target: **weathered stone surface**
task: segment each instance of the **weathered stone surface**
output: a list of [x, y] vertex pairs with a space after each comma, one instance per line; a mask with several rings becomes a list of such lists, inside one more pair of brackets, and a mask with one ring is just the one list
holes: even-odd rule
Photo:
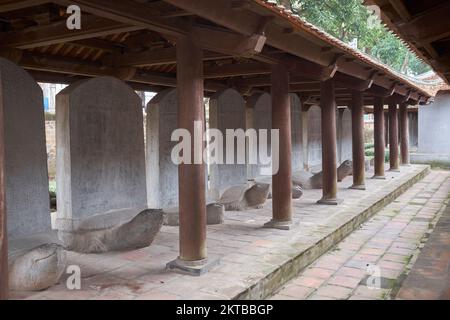
[[292, 192], [292, 198], [294, 199], [298, 199], [302, 197], [303, 195], [303, 190], [301, 186], [299, 185], [294, 185], [293, 183]]
[[[68, 250], [85, 253], [98, 253], [110, 251], [115, 251], [132, 250], [149, 246], [161, 228], [163, 221], [163, 215], [162, 210], [157, 210], [147, 209], [135, 216], [132, 214], [131, 220], [127, 219], [120, 223], [112, 223], [113, 217], [110, 215], [97, 216], [93, 219], [89, 219], [80, 224], [78, 229], [68, 231], [59, 229], [59, 236], [66, 246]], [[117, 212], [115, 218], [120, 220], [125, 216], [130, 216], [130, 213], [124, 212]]]
[[323, 187], [323, 175], [322, 171], [313, 175], [309, 180], [309, 185], [311, 189], [322, 189]]
[[418, 123], [419, 127], [418, 130], [419, 134], [418, 141], [418, 156], [414, 156], [419, 160], [422, 158], [428, 161], [435, 161], [450, 162], [450, 139], [448, 138], [450, 135], [450, 115], [448, 111], [450, 104], [450, 90], [440, 90], [436, 95], [434, 102], [429, 105], [419, 107]]
[[233, 186], [227, 189], [222, 196], [219, 201], [219, 203], [224, 205], [226, 211], [241, 211], [246, 209], [259, 208], [263, 206], [267, 199], [269, 194], [270, 188], [270, 184], [268, 184], [257, 182], [248, 182], [247, 184], [241, 185]]
[[25, 290], [29, 291], [45, 289], [53, 285], [58, 281], [65, 266], [65, 252], [62, 246], [58, 244], [55, 237], [51, 235], [50, 207], [48, 181], [43, 100], [41, 89], [28, 73], [10, 61], [0, 58], [0, 103], [3, 110], [5, 121], [4, 135], [5, 143], [5, 184], [7, 212], [9, 283], [11, 290], [18, 291]]
[[309, 172], [301, 170], [298, 171], [294, 172], [293, 173], [293, 178], [292, 176], [293, 184], [296, 185], [297, 185], [303, 188], [304, 189], [312, 189], [312, 187], [310, 185], [310, 180], [313, 176], [313, 174]]
[[37, 237], [32, 237], [27, 239], [23, 239], [19, 241], [12, 241], [8, 255], [9, 283], [10, 289], [14, 291], [35, 291], [47, 289], [57, 283], [65, 269], [66, 263], [66, 252], [63, 246], [49, 239], [42, 241]]
[[365, 170], [366, 172], [370, 170], [371, 165], [371, 161], [370, 159], [366, 159], [365, 162]]
[[101, 77], [78, 82], [66, 88], [56, 96], [57, 137], [57, 150], [57, 181], [58, 219], [82, 219], [110, 211], [135, 208], [140, 212], [147, 207], [143, 126], [143, 113], [140, 99], [132, 89], [121, 81], [110, 77]]
[[[303, 189], [297, 180], [295, 180], [295, 182], [293, 178], [292, 191], [292, 199], [300, 199], [303, 194]], [[270, 178], [260, 178], [255, 181], [259, 183], [269, 184], [270, 186], [268, 195], [267, 199], [272, 199], [272, 179]]]
[[34, 81], [28, 73], [10, 61], [0, 58], [0, 102], [3, 107], [5, 122], [4, 136], [5, 140], [5, 177], [6, 189], [8, 239], [12, 240], [38, 233], [50, 231], [49, 200], [44, 113], [42, 91], [38, 84]]
[[343, 163], [347, 159], [352, 159], [352, 132], [351, 111], [347, 108], [338, 110], [339, 113], [337, 118], [338, 124], [337, 123], [338, 133], [337, 149], [338, 159], [338, 163]]
[[[212, 225], [221, 224], [224, 222], [224, 205], [217, 203], [211, 203], [206, 206], [207, 222], [208, 225]], [[179, 210], [178, 206], [173, 208], [165, 209], [163, 210], [164, 216], [164, 225], [173, 226], [179, 226]]]
[[[322, 171], [315, 174], [308, 172], [302, 171], [298, 171], [293, 173], [293, 183], [300, 186], [304, 189], [323, 189], [323, 176]], [[338, 174], [338, 181], [342, 181], [345, 177], [352, 174], [353, 170], [352, 161], [346, 160], [339, 166], [337, 170]]]
[[308, 163], [308, 168], [313, 168], [320, 165], [322, 161], [322, 145], [321, 122], [321, 110], [319, 106], [311, 106], [307, 113], [308, 123]]
[[[143, 113], [140, 99], [133, 90], [121, 81], [110, 77], [101, 77], [78, 82], [61, 91], [56, 98], [57, 134], [57, 148], [62, 151], [57, 154], [57, 191], [58, 214], [56, 224], [60, 237], [70, 250], [85, 252], [103, 252], [109, 250], [121, 250], [148, 246], [162, 223], [162, 215], [156, 211], [144, 211], [147, 207], [146, 177], [143, 128]], [[146, 227], [137, 225], [137, 220], [146, 223]], [[125, 230], [132, 231], [127, 238]]]
[[[272, 117], [271, 96], [266, 93], [258, 93], [251, 96], [247, 101], [246, 118], [246, 129], [255, 129], [259, 134], [259, 130], [267, 130], [267, 156], [271, 157], [271, 138], [270, 131], [272, 128]], [[248, 164], [248, 179], [254, 179], [263, 176], [272, 176], [272, 168], [270, 164], [266, 165], [262, 163], [259, 157], [259, 143], [255, 148], [258, 153], [258, 164]]]
[[340, 182], [348, 176], [352, 174], [353, 170], [353, 165], [351, 160], [346, 160], [338, 167], [337, 171], [338, 181]]
[[[227, 89], [217, 93], [211, 97], [209, 105], [209, 120], [210, 128], [214, 128], [220, 130], [225, 135], [227, 129], [240, 129], [245, 130], [246, 126], [245, 119], [245, 103], [241, 95], [235, 89]], [[245, 184], [247, 180], [247, 167], [245, 163], [243, 164], [214, 164], [210, 166], [210, 192], [212, 199], [218, 200], [224, 191], [231, 186]], [[233, 148], [235, 163], [237, 158], [237, 148]], [[223, 156], [225, 161], [227, 154], [225, 148]]]
[[[353, 164], [352, 160], [347, 160], [339, 167], [338, 168], [338, 178], [339, 178], [341, 174], [345, 174], [348, 170], [348, 174], [344, 176], [353, 175]], [[365, 161], [365, 170], [366, 172], [370, 170], [371, 166], [373, 166], [373, 160], [367, 159]], [[349, 170], [346, 168], [350, 167], [350, 169]], [[341, 180], [337, 179], [339, 180], [337, 181], [343, 181]]]
[[297, 94], [290, 94], [291, 112], [291, 133], [292, 155], [292, 170], [295, 171], [303, 169], [304, 155], [303, 149], [302, 122], [301, 102]]
[[148, 206], [151, 208], [165, 208], [178, 206], [178, 188], [173, 186], [178, 186], [178, 168], [173, 162], [171, 158], [171, 154], [173, 147], [179, 142], [171, 141], [171, 133], [178, 128], [178, 116], [177, 97], [175, 89], [168, 89], [157, 94], [147, 105], [146, 137], [147, 184]]

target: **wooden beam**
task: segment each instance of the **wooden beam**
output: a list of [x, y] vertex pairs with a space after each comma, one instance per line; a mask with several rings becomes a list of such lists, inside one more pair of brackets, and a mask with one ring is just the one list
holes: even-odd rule
[[17, 10], [40, 5], [50, 2], [50, 0], [0, 0], [0, 13]]
[[[172, 87], [176, 87], [176, 79], [175, 75], [170, 75], [154, 72], [145, 72], [141, 71], [136, 74], [136, 70], [129, 70], [120, 68], [108, 67], [98, 63], [87, 62], [79, 59], [71, 59], [60, 57], [53, 57], [46, 55], [24, 53], [19, 65], [28, 70], [56, 73], [74, 75], [84, 77], [110, 76], [119, 78], [125, 81], [147, 84], [155, 86]], [[205, 90], [214, 92], [228, 87], [221, 83], [213, 81], [205, 81]]]
[[69, 43], [71, 44], [91, 49], [102, 50], [109, 53], [113, 53], [117, 52], [126, 47], [124, 44], [123, 44], [102, 39], [82, 39], [84, 40], [79, 40]]
[[155, 16], [155, 9], [144, 4], [129, 0], [52, 0], [61, 5], [67, 6], [72, 5], [78, 5], [81, 9], [81, 11], [128, 25], [132, 25], [162, 33], [163, 34], [173, 36], [179, 36], [186, 35], [189, 31], [188, 25], [182, 21], [177, 19], [168, 19]]
[[430, 43], [450, 36], [450, 19], [448, 18], [450, 15], [450, 2], [447, 1], [442, 5], [429, 10], [413, 19], [407, 23], [398, 25], [399, 30], [409, 38], [421, 44]]
[[90, 13], [94, 15], [126, 24], [148, 29], [170, 36], [179, 37], [189, 35], [201, 48], [212, 51], [247, 57], [261, 52], [267, 38], [263, 35], [254, 33], [244, 36], [239, 33], [210, 28], [199, 26], [193, 26], [189, 23], [183, 20], [177, 19], [166, 19], [155, 16], [155, 10], [144, 4], [128, 0], [55, 0], [58, 4], [67, 5], [75, 4], [81, 7], [82, 11]]
[[257, 62], [253, 62], [249, 63], [227, 64], [225, 65], [207, 68], [204, 71], [204, 79], [216, 78], [229, 77], [249, 75], [253, 75], [270, 74], [271, 72], [271, 66], [269, 65]]
[[[186, 0], [164, 0], [173, 5], [235, 31], [247, 35], [253, 35], [258, 28], [261, 19], [261, 15], [252, 11], [246, 10], [232, 10], [230, 1], [226, 0], [198, 0], [194, 1]], [[265, 33], [269, 45], [290, 54], [310, 61], [324, 67], [331, 67], [335, 58], [335, 52], [331, 51], [323, 52], [322, 48], [325, 44], [317, 45], [317, 38], [295, 27], [294, 33], [285, 33], [286, 25], [279, 25], [276, 23], [271, 23], [266, 26]], [[367, 64], [365, 65], [355, 61], [354, 63], [338, 63], [338, 70], [343, 73], [365, 80], [369, 78], [374, 68], [374, 66], [366, 70]], [[373, 79], [375, 84], [385, 88], [391, 88], [391, 82], [386, 77], [378, 76]], [[400, 88], [399, 93], [406, 95], [408, 88]], [[252, 6], [259, 6], [255, 2]]]
[[25, 31], [5, 33], [0, 33], [0, 48], [12, 48], [27, 49], [44, 46], [99, 37], [124, 32], [131, 32], [141, 29], [140, 27], [132, 26], [93, 16], [84, 16], [82, 22], [82, 28], [79, 30], [68, 30], [65, 21], [58, 22], [58, 23], [29, 31]]
[[333, 79], [334, 82], [347, 88], [358, 91], [363, 91], [367, 90], [371, 88], [373, 84], [373, 80], [372, 79], [366, 80], [362, 80], [350, 77], [347, 75], [345, 75], [338, 73]]
[[410, 19], [411, 21], [411, 15], [405, 5], [403, 0], [389, 0], [389, 2], [401, 18], [403, 21], [408, 22]]
[[[177, 60], [176, 51], [176, 47], [171, 47], [167, 48], [147, 50], [142, 52], [134, 53], [117, 53], [104, 59], [105, 64], [117, 66], [135, 66], [139, 67], [148, 66], [153, 66], [171, 64], [176, 64]], [[231, 56], [225, 54], [210, 52], [204, 52], [204, 61], [229, 58]]]
[[249, 57], [261, 53], [267, 38], [260, 34], [253, 34], [249, 36], [245, 36], [232, 32], [210, 28], [195, 26], [190, 30], [190, 36], [196, 44], [204, 49], [217, 52], [245, 57]]
[[396, 91], [397, 86], [395, 85], [393, 85], [390, 89], [382, 88], [384, 87], [375, 86], [371, 87], [368, 91], [368, 93], [378, 97], [382, 97], [385, 98], [393, 96]]

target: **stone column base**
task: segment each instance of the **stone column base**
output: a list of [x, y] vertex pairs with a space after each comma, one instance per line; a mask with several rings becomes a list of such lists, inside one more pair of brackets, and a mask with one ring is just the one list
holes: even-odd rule
[[186, 261], [178, 258], [166, 264], [166, 270], [172, 271], [183, 274], [194, 276], [200, 276], [207, 273], [214, 267], [220, 264], [220, 259], [206, 259], [194, 261]]
[[400, 169], [390, 169], [387, 171], [392, 172], [397, 172], [395, 173], [400, 172]]
[[342, 203], [343, 203], [343, 201], [342, 199], [332, 198], [323, 198], [319, 200], [318, 199], [317, 204], [326, 205], [338, 205]]
[[349, 187], [349, 189], [360, 190], [366, 190], [366, 186], [364, 185], [353, 185]]
[[386, 180], [386, 177], [384, 176], [374, 176], [370, 179], [384, 180]]
[[264, 224], [263, 228], [269, 228], [283, 230], [288, 230], [292, 229], [293, 225], [293, 222], [291, 221], [280, 221], [272, 220]]

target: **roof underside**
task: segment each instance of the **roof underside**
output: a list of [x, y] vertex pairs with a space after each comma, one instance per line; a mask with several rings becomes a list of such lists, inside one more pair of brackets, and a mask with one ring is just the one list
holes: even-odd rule
[[[385, 66], [303, 21], [285, 9], [265, 0], [92, 0], [0, 0], [0, 55], [12, 60], [28, 70], [37, 81], [46, 82], [71, 83], [83, 78], [106, 75], [117, 77], [126, 81], [137, 90], [142, 90], [159, 92], [165, 88], [176, 86], [176, 66], [177, 58], [176, 41], [178, 37], [191, 36], [204, 50], [204, 73], [206, 95], [232, 86], [246, 95], [270, 90], [271, 64], [286, 63], [291, 73], [290, 85], [291, 91], [300, 94], [306, 103], [317, 103], [320, 96], [320, 82], [331, 78], [335, 82], [337, 102], [345, 106], [351, 99], [351, 90], [364, 90], [365, 104], [373, 104], [373, 96], [383, 96], [396, 102], [427, 103], [431, 94], [415, 83]], [[66, 6], [71, 4], [79, 5], [81, 9], [81, 30], [68, 30], [66, 26], [67, 17]]]
[[398, 35], [423, 59], [433, 67], [435, 71], [439, 74], [450, 84], [450, 1], [445, 0], [366, 0], [365, 3], [379, 6], [382, 12], [382, 20]]

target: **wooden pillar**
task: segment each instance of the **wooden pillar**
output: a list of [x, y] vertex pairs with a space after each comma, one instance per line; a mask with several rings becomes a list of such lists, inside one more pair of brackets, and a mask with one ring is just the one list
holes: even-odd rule
[[384, 121], [385, 135], [385, 147], [387, 148], [389, 144], [389, 113], [387, 112], [383, 112]]
[[375, 152], [374, 175], [373, 179], [385, 179], [385, 128], [384, 107], [383, 98], [379, 97], [375, 97], [374, 110], [374, 144]]
[[352, 145], [353, 167], [353, 184], [350, 188], [352, 189], [365, 190], [365, 159], [364, 136], [364, 116], [363, 99], [362, 92], [354, 90], [352, 92], [352, 106], [351, 110], [352, 118]]
[[389, 103], [389, 139], [390, 161], [390, 171], [399, 171], [399, 159], [398, 136], [398, 118], [397, 105], [394, 103]]
[[272, 108], [272, 128], [279, 131], [279, 170], [272, 178], [272, 199], [273, 215], [272, 220], [265, 225], [267, 227], [282, 229], [288, 229], [292, 221], [292, 166], [291, 121], [291, 112], [289, 90], [289, 74], [287, 69], [284, 65], [281, 64], [272, 66], [271, 84]]
[[322, 139], [322, 158], [323, 198], [317, 202], [321, 204], [335, 205], [341, 202], [337, 198], [337, 159], [336, 151], [337, 147], [336, 142], [336, 107], [334, 87], [332, 80], [328, 80], [321, 83], [321, 117]]
[[409, 146], [409, 124], [408, 111], [407, 109], [408, 105], [404, 103], [400, 105], [400, 119], [401, 151], [401, 165], [409, 165], [410, 163]]
[[9, 291], [8, 259], [8, 246], [7, 242], [8, 238], [7, 229], [7, 219], [6, 204], [5, 183], [6, 185], [5, 176], [5, 133], [4, 112], [2, 102], [0, 99], [0, 300], [4, 300], [8, 299]]
[[[179, 260], [184, 262], [205, 260], [207, 256], [206, 239], [206, 232], [205, 165], [203, 161], [203, 152], [204, 146], [201, 142], [201, 148], [194, 148], [194, 122], [200, 125], [202, 134], [204, 130], [204, 111], [203, 94], [204, 90], [203, 73], [203, 50], [196, 46], [190, 38], [186, 37], [177, 40], [177, 87], [178, 109], [178, 127], [186, 129], [191, 133], [191, 164], [179, 164], [179, 208], [180, 220], [179, 233], [180, 249]], [[194, 164], [195, 159], [200, 160], [201, 164]]]

